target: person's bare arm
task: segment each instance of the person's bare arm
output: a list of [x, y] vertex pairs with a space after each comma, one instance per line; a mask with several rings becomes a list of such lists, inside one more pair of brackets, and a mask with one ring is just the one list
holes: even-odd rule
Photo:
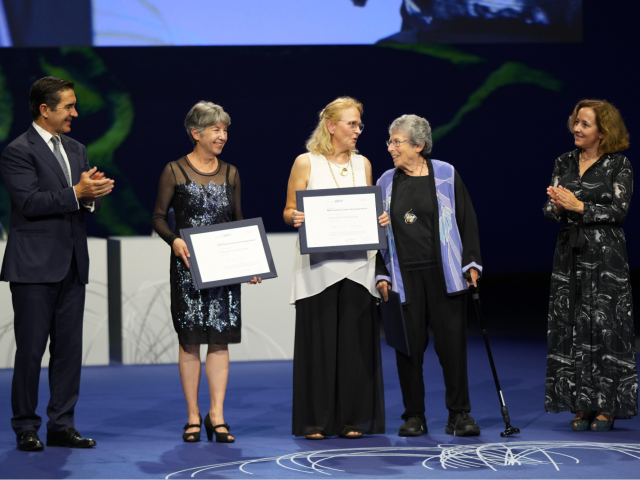
[[286, 205], [283, 214], [283, 218], [286, 224], [298, 227], [304, 222], [304, 213], [296, 210], [297, 206], [296, 197], [296, 191], [301, 190], [306, 190], [309, 181], [311, 169], [310, 159], [308, 155], [302, 154], [296, 158], [292, 168], [288, 184]]
[[370, 161], [365, 157], [363, 157], [364, 163], [367, 186], [374, 186], [372, 172], [372, 167]]

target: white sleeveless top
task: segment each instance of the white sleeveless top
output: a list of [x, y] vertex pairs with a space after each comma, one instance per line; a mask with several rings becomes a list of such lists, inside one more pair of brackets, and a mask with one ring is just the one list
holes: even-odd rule
[[[295, 253], [292, 291], [290, 303], [318, 294], [330, 286], [346, 278], [362, 285], [374, 296], [380, 297], [375, 287], [375, 260], [377, 251], [358, 251], [301, 255], [298, 237]], [[364, 158], [360, 155], [351, 154], [351, 167], [347, 163], [348, 172], [347, 176], [341, 176], [340, 171], [343, 167], [330, 164], [325, 157], [317, 154], [307, 153], [311, 164], [311, 169], [307, 190], [337, 188], [336, 181], [341, 189], [353, 187], [355, 175], [355, 187], [367, 186]]]

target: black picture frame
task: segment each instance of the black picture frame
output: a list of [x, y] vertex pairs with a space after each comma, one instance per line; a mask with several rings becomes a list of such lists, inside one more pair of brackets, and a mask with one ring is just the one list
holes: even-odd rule
[[[191, 275], [196, 289], [201, 290], [222, 286], [241, 283], [252, 280], [255, 276], [264, 279], [277, 278], [277, 273], [264, 227], [262, 218], [247, 219], [206, 226], [182, 229], [180, 231], [181, 238], [185, 241], [191, 255], [189, 259]], [[194, 249], [191, 237], [193, 235], [216, 231], [230, 230], [240, 228], [257, 225], [268, 265], [269, 269], [267, 272], [256, 272], [255, 274], [207, 282], [203, 282], [198, 263], [198, 259]]]
[[[296, 210], [304, 212], [304, 199], [309, 197], [330, 196], [341, 196], [367, 194], [373, 193], [375, 195], [376, 211], [376, 222], [378, 217], [383, 214], [382, 191], [381, 186], [368, 186], [364, 187], [339, 188], [310, 190], [304, 190], [296, 191], [296, 199], [297, 205]], [[309, 247], [307, 241], [307, 234], [305, 222], [303, 222], [299, 229], [300, 248], [301, 254], [354, 251], [371, 250], [379, 250], [387, 248], [387, 240], [384, 227], [377, 224], [378, 234], [378, 239], [377, 243], [353, 245], [341, 245], [317, 247]]]

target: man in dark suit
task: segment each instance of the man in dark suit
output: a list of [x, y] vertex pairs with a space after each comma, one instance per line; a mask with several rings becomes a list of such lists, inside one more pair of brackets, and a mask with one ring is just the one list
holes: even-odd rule
[[29, 129], [6, 147], [0, 159], [0, 171], [11, 198], [10, 230], [0, 276], [0, 280], [10, 282], [14, 315], [14, 328], [17, 347], [12, 386], [12, 423], [20, 450], [35, 451], [44, 449], [37, 432], [43, 421], [36, 413], [41, 363], [48, 339], [50, 343], [49, 379], [50, 399], [47, 409], [47, 445], [84, 448], [96, 446], [96, 441], [83, 438], [74, 427], [74, 410], [79, 394], [82, 353], [82, 335], [85, 289], [88, 282], [89, 261], [84, 212], [93, 213], [100, 209], [102, 197], [112, 192], [114, 182], [89, 166], [84, 145], [64, 135], [70, 131], [72, 120], [78, 117], [73, 83], [54, 77], [44, 77], [33, 84], [30, 90], [30, 112], [34, 122]]

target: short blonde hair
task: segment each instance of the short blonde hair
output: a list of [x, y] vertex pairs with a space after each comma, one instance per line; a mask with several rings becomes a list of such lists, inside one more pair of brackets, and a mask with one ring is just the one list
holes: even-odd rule
[[[327, 105], [319, 114], [319, 122], [311, 136], [306, 143], [307, 150], [312, 153], [322, 155], [333, 155], [334, 149], [331, 140], [331, 135], [327, 127], [327, 121], [330, 120], [336, 124], [341, 118], [341, 114], [343, 110], [353, 107], [357, 108], [360, 114], [363, 115], [363, 105], [357, 100], [351, 97], [339, 97]], [[357, 149], [352, 152], [357, 153]]]
[[585, 99], [580, 101], [575, 107], [572, 114], [569, 118], [568, 125], [569, 129], [572, 133], [579, 110], [583, 108], [592, 108], [596, 116], [596, 122], [599, 132], [603, 133], [604, 137], [601, 142], [599, 148], [599, 153], [615, 153], [627, 149], [630, 145], [628, 132], [620, 113], [617, 108], [610, 103], [604, 100]]

